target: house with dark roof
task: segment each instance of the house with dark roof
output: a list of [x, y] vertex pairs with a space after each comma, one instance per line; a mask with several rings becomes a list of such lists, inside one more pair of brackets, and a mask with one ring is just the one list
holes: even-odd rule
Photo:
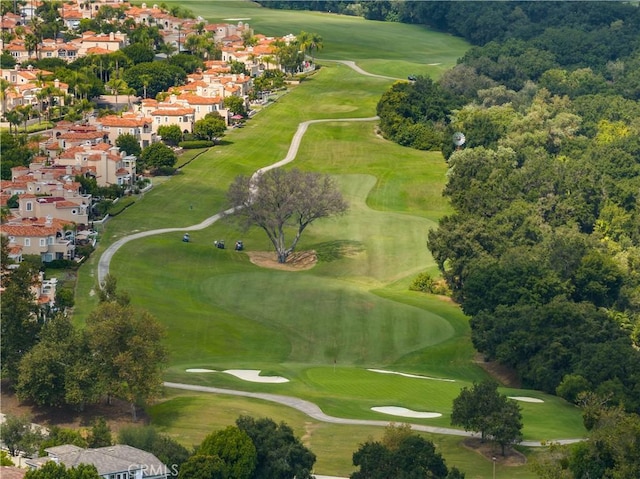
[[59, 464], [63, 464], [68, 468], [76, 467], [81, 464], [93, 465], [104, 479], [167, 479], [172, 471], [154, 455], [145, 451], [126, 445], [117, 445], [91, 449], [86, 449], [68, 444], [45, 449], [47, 456], [25, 461], [29, 469], [37, 469], [49, 461], [53, 461]]

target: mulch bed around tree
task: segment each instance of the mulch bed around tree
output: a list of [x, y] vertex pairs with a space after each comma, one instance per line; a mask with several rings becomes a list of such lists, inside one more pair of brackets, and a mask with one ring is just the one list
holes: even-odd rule
[[520, 466], [526, 464], [526, 457], [518, 451], [509, 447], [505, 448], [505, 453], [503, 457], [501, 447], [489, 441], [482, 442], [481, 438], [467, 438], [462, 441], [462, 445], [466, 448], [484, 456], [489, 461], [493, 461], [494, 456], [496, 463], [502, 466]]

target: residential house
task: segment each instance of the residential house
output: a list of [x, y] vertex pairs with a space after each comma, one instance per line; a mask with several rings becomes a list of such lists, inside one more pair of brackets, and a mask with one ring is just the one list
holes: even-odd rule
[[61, 153], [55, 161], [57, 165], [79, 168], [87, 175], [95, 176], [98, 186], [107, 186], [116, 184], [124, 186], [131, 185], [135, 182], [137, 176], [136, 167], [137, 158], [131, 155], [127, 156], [125, 152], [120, 152], [118, 146], [111, 146], [105, 143], [100, 143], [95, 145], [84, 145], [73, 147]]
[[168, 101], [158, 102], [154, 100], [143, 100], [140, 109], [142, 114], [146, 116], [151, 117], [153, 121], [152, 125], [153, 131], [157, 133], [159, 127], [167, 125], [178, 125], [183, 133], [191, 133], [193, 130], [193, 125], [195, 121], [195, 109], [191, 107], [185, 102], [179, 101], [177, 95], [171, 94]]
[[4, 224], [0, 225], [0, 233], [9, 239], [9, 248], [14, 248], [18, 246], [22, 248], [21, 255], [39, 255], [45, 263], [58, 259], [73, 260], [75, 253], [75, 247], [73, 239], [65, 236], [65, 229], [73, 228], [73, 223], [52, 218], [25, 218], [13, 219]]
[[66, 198], [62, 196], [38, 196], [27, 193], [18, 196], [18, 214], [21, 218], [38, 217], [49, 217], [53, 218], [80, 226], [87, 227], [89, 222], [89, 210], [91, 203], [91, 196], [81, 196]]
[[153, 119], [140, 113], [124, 113], [122, 116], [114, 115], [105, 116], [101, 118], [97, 118], [92, 121], [101, 131], [105, 140], [114, 145], [118, 137], [123, 134], [131, 134], [138, 140], [141, 148], [144, 148], [158, 141], [156, 133], [153, 129]]
[[63, 445], [45, 449], [47, 456], [39, 458], [26, 460], [26, 464], [32, 469], [37, 469], [49, 461], [54, 461], [59, 464], [63, 464], [68, 468], [76, 467], [81, 464], [93, 465], [104, 479], [166, 479], [174, 473], [154, 455], [145, 451], [126, 445], [118, 445], [92, 449], [85, 449], [72, 445]]
[[75, 45], [78, 48], [77, 57], [83, 57], [89, 54], [112, 53], [125, 47], [128, 43], [127, 35], [120, 32], [112, 32], [108, 34], [97, 34], [94, 32], [88, 31], [83, 33], [81, 38], [75, 39], [68, 43]]

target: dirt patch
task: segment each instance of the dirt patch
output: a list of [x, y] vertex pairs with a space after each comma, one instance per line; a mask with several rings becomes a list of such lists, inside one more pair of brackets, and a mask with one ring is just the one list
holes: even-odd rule
[[306, 421], [304, 426], [305, 428], [305, 434], [301, 437], [301, 441], [305, 447], [311, 447], [311, 442], [313, 435], [315, 431], [319, 426], [317, 423], [311, 422]]
[[496, 463], [502, 466], [513, 467], [521, 466], [527, 463], [526, 457], [518, 451], [510, 447], [505, 448], [505, 454], [503, 455], [500, 447], [489, 441], [482, 442], [480, 438], [467, 438], [462, 442], [462, 446], [479, 454], [480, 454], [488, 460], [491, 461], [495, 460]]
[[20, 401], [3, 381], [0, 397], [2, 413], [21, 416], [28, 415], [33, 423], [41, 425], [45, 427], [58, 426], [62, 428], [74, 429], [89, 428], [96, 419], [103, 417], [107, 422], [114, 436], [122, 427], [133, 426], [141, 426], [149, 423], [149, 419], [142, 410], [138, 408], [138, 421], [134, 423], [131, 418], [131, 409], [128, 403], [118, 400], [112, 400], [112, 404], [108, 405], [104, 402], [94, 405], [87, 406], [85, 411], [79, 412], [69, 408], [46, 408]]
[[287, 271], [298, 271], [310, 269], [316, 265], [317, 261], [317, 256], [315, 250], [311, 250], [307, 251], [304, 251], [292, 253], [284, 264], [278, 262], [276, 252], [267, 252], [253, 251], [247, 252], [251, 262], [261, 267]]
[[495, 361], [485, 361], [482, 355], [479, 353], [474, 357], [474, 362], [484, 369], [495, 379], [504, 386], [512, 388], [521, 388], [522, 386], [521, 382], [514, 370]]

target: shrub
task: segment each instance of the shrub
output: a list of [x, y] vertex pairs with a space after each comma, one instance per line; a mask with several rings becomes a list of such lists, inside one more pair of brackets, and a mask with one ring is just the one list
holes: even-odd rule
[[69, 269], [73, 267], [73, 261], [64, 259], [56, 259], [46, 263], [46, 267], [48, 268], [61, 269]]
[[205, 140], [191, 140], [187, 141], [183, 141], [179, 143], [179, 147], [186, 149], [194, 149], [211, 147], [215, 145], [215, 141]]
[[408, 288], [412, 291], [418, 291], [432, 294], [443, 295], [450, 295], [450, 290], [443, 280], [438, 281], [434, 279], [427, 273], [420, 273], [414, 280]]

